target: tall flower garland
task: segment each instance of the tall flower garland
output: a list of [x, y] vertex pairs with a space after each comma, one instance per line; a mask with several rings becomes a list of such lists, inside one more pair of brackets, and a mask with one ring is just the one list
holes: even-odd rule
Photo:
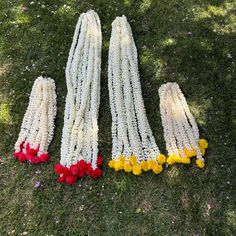
[[169, 157], [167, 159], [167, 163], [171, 165], [175, 163], [179, 163], [190, 164], [190, 157], [196, 156], [196, 164], [199, 168], [203, 168], [205, 165], [205, 161], [203, 156], [208, 145], [207, 141], [204, 139], [199, 139], [199, 132], [198, 127], [193, 116], [190, 111], [185, 98], [177, 83], [167, 83], [162, 85], [159, 89], [160, 103], [160, 108], [162, 123], [164, 130], [164, 136]]
[[125, 16], [115, 18], [112, 24], [112, 30], [110, 42], [109, 53], [108, 79], [110, 102], [110, 106], [112, 117], [112, 160], [109, 161], [109, 166], [117, 171], [122, 170], [126, 172], [132, 172], [136, 175], [140, 175], [144, 171], [152, 170], [155, 174], [159, 174], [162, 170], [162, 165], [165, 161], [165, 156], [161, 154], [156, 144], [146, 116], [142, 95], [139, 74], [138, 70], [137, 51], [133, 38], [130, 26]]
[[21, 162], [28, 161], [33, 164], [36, 164], [41, 162], [45, 162], [49, 160], [49, 156], [47, 152], [49, 146], [51, 142], [53, 136], [54, 126], [54, 121], [56, 114], [56, 99], [55, 84], [53, 79], [49, 78], [38, 77], [35, 81], [31, 92], [29, 104], [25, 114], [23, 120], [20, 133], [17, 141], [15, 145], [15, 149], [14, 156], [16, 158]]
[[67, 63], [66, 70], [67, 93], [64, 118], [64, 123], [61, 146], [61, 156], [60, 163], [55, 166], [55, 172], [61, 176], [57, 180], [62, 183], [74, 184], [77, 180], [85, 175], [89, 175], [96, 179], [102, 175], [102, 171], [98, 168], [102, 165], [102, 157], [98, 153], [98, 125], [97, 123], [100, 98], [100, 83], [101, 61], [101, 44], [102, 40], [101, 31], [100, 20], [96, 12], [91, 10], [86, 13], [81, 14], [77, 23]]

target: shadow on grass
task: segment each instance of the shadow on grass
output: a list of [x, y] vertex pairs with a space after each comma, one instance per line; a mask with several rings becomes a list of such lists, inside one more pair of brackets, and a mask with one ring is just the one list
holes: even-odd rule
[[[32, 4], [28, 1], [2, 1], [1, 22], [1, 64], [9, 64], [8, 70], [0, 77], [0, 96], [9, 114], [10, 119], [0, 119], [1, 151], [6, 157], [1, 160], [1, 197], [2, 202], [1, 231], [5, 234], [14, 230], [18, 235], [24, 231], [35, 234], [36, 224], [38, 234], [75, 235], [99, 234], [110, 235], [231, 235], [236, 229], [234, 206], [236, 196], [233, 190], [235, 179], [233, 175], [235, 167], [233, 148], [235, 141], [233, 118], [235, 79], [235, 48], [233, 43], [236, 37], [232, 19], [235, 5], [233, 1], [203, 1], [199, 3], [195, 1], [128, 1], [101, 1], [36, 1]], [[139, 53], [141, 80], [148, 118], [157, 142], [163, 152], [165, 152], [159, 109], [158, 87], [166, 81], [175, 81], [179, 83], [199, 124], [202, 137], [206, 137], [210, 143], [206, 169], [201, 171], [191, 166], [177, 166], [168, 168], [158, 177], [150, 174], [144, 175], [139, 178], [105, 169], [104, 178], [98, 181], [83, 180], [78, 187], [61, 186], [56, 183], [52, 168], [59, 159], [59, 149], [63, 122], [64, 100], [66, 93], [64, 70], [74, 30], [79, 14], [91, 8], [95, 9], [101, 17], [103, 36], [103, 47], [101, 91], [100, 131], [99, 135], [100, 149], [108, 162], [111, 147], [110, 116], [107, 83], [107, 56], [112, 20], [119, 15], [126, 15], [131, 25]], [[56, 82], [58, 98], [58, 113], [56, 123], [55, 137], [50, 149], [53, 159], [50, 165], [31, 166], [18, 164], [11, 160], [10, 153], [18, 134], [23, 115], [28, 104], [28, 97], [34, 80], [41, 74], [52, 77]], [[43, 186], [39, 189], [34, 189], [34, 180], [41, 180]]]

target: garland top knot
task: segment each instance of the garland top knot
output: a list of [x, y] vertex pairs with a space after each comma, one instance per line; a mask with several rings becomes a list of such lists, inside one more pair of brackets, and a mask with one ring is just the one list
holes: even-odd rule
[[96, 12], [91, 10], [86, 13], [81, 14], [78, 20], [74, 34], [73, 41], [70, 50], [66, 68], [67, 93], [64, 118], [64, 124], [61, 145], [61, 155], [60, 164], [56, 165], [55, 168], [56, 173], [60, 175], [58, 181], [73, 184], [80, 178], [85, 175], [89, 175], [95, 178], [101, 177], [102, 173], [99, 167], [101, 163], [102, 159], [98, 154], [98, 125], [97, 123], [100, 98], [100, 84], [101, 62], [101, 44], [102, 40], [100, 20]]
[[54, 126], [54, 121], [56, 114], [56, 99], [55, 84], [53, 79], [49, 78], [38, 77], [35, 81], [30, 95], [30, 100], [25, 114], [23, 120], [20, 133], [17, 141], [15, 145], [15, 149], [14, 156], [16, 158], [21, 162], [28, 161], [33, 164], [49, 161], [49, 157], [47, 153], [48, 148], [51, 142], [53, 136]]
[[167, 163], [171, 165], [175, 163], [179, 163], [190, 164], [190, 157], [197, 156], [196, 164], [199, 168], [203, 168], [205, 165], [205, 161], [203, 157], [205, 151], [208, 146], [208, 142], [204, 139], [199, 139], [199, 132], [198, 127], [194, 118], [190, 111], [185, 98], [177, 83], [167, 83], [162, 85], [159, 89], [160, 103], [160, 108], [162, 123], [164, 130], [164, 137], [166, 144], [166, 148], [168, 152], [169, 157], [167, 159]]
[[110, 106], [112, 117], [112, 159], [109, 163], [109, 166], [117, 171], [122, 170], [126, 172], [131, 172], [136, 175], [140, 175], [144, 171], [152, 170], [154, 173], [159, 174], [162, 170], [162, 165], [165, 161], [165, 156], [160, 154], [147, 119], [142, 96], [139, 74], [138, 70], [137, 51], [130, 26], [125, 16], [115, 18], [112, 24], [112, 30], [109, 49], [108, 80], [110, 102]]

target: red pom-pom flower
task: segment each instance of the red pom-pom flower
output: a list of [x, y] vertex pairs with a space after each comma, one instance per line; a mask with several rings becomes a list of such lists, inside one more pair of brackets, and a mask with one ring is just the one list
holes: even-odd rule
[[67, 176], [65, 180], [67, 184], [71, 185], [75, 184], [77, 180], [77, 176], [73, 175], [68, 175], [70, 176]]
[[97, 165], [98, 167], [102, 166], [103, 161], [103, 157], [100, 155], [98, 155], [97, 160]]
[[74, 164], [70, 166], [70, 171], [72, 175], [77, 175], [79, 172], [79, 168], [77, 164]]
[[55, 172], [60, 175], [61, 174], [63, 173], [64, 167], [64, 166], [60, 164], [56, 164], [54, 168]]
[[95, 168], [97, 169], [93, 170], [91, 174], [92, 178], [97, 179], [101, 177], [102, 176], [102, 172], [99, 168]]

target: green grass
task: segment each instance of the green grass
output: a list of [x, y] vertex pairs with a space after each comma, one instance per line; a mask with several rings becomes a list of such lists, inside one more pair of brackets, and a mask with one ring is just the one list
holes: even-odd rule
[[[0, 235], [40, 235], [167, 235], [236, 235], [236, 190], [235, 131], [236, 121], [235, 117], [236, 63], [236, 5], [234, 0], [145, 0], [141, 1], [123, 0], [52, 0], [36, 1], [31, 5], [29, 0], [0, 0], [0, 178]], [[64, 71], [75, 26], [79, 15], [90, 8], [97, 11], [102, 22], [103, 42], [101, 105], [99, 124], [99, 144], [106, 163], [110, 160], [111, 142], [111, 118], [109, 107], [107, 80], [107, 55], [112, 22], [117, 15], [126, 15], [131, 25], [138, 50], [142, 89], [148, 117], [157, 142], [162, 152], [166, 154], [159, 110], [158, 88], [163, 83], [169, 81], [178, 82], [186, 97], [199, 125], [201, 136], [210, 141], [206, 157], [206, 169], [200, 170], [193, 165], [168, 167], [161, 175], [146, 174], [139, 177], [127, 174], [114, 172], [105, 166], [103, 178], [97, 182], [86, 178], [73, 187], [58, 184], [53, 169], [54, 164], [59, 161], [61, 136], [66, 88]], [[50, 163], [34, 166], [19, 163], [13, 160], [11, 155], [28, 102], [28, 97], [33, 83], [38, 75], [47, 75], [56, 80], [58, 99], [58, 111], [54, 138], [50, 148], [52, 159]], [[35, 180], [41, 181], [42, 187], [35, 190], [34, 185]], [[23, 5], [28, 10], [22, 11]]]

